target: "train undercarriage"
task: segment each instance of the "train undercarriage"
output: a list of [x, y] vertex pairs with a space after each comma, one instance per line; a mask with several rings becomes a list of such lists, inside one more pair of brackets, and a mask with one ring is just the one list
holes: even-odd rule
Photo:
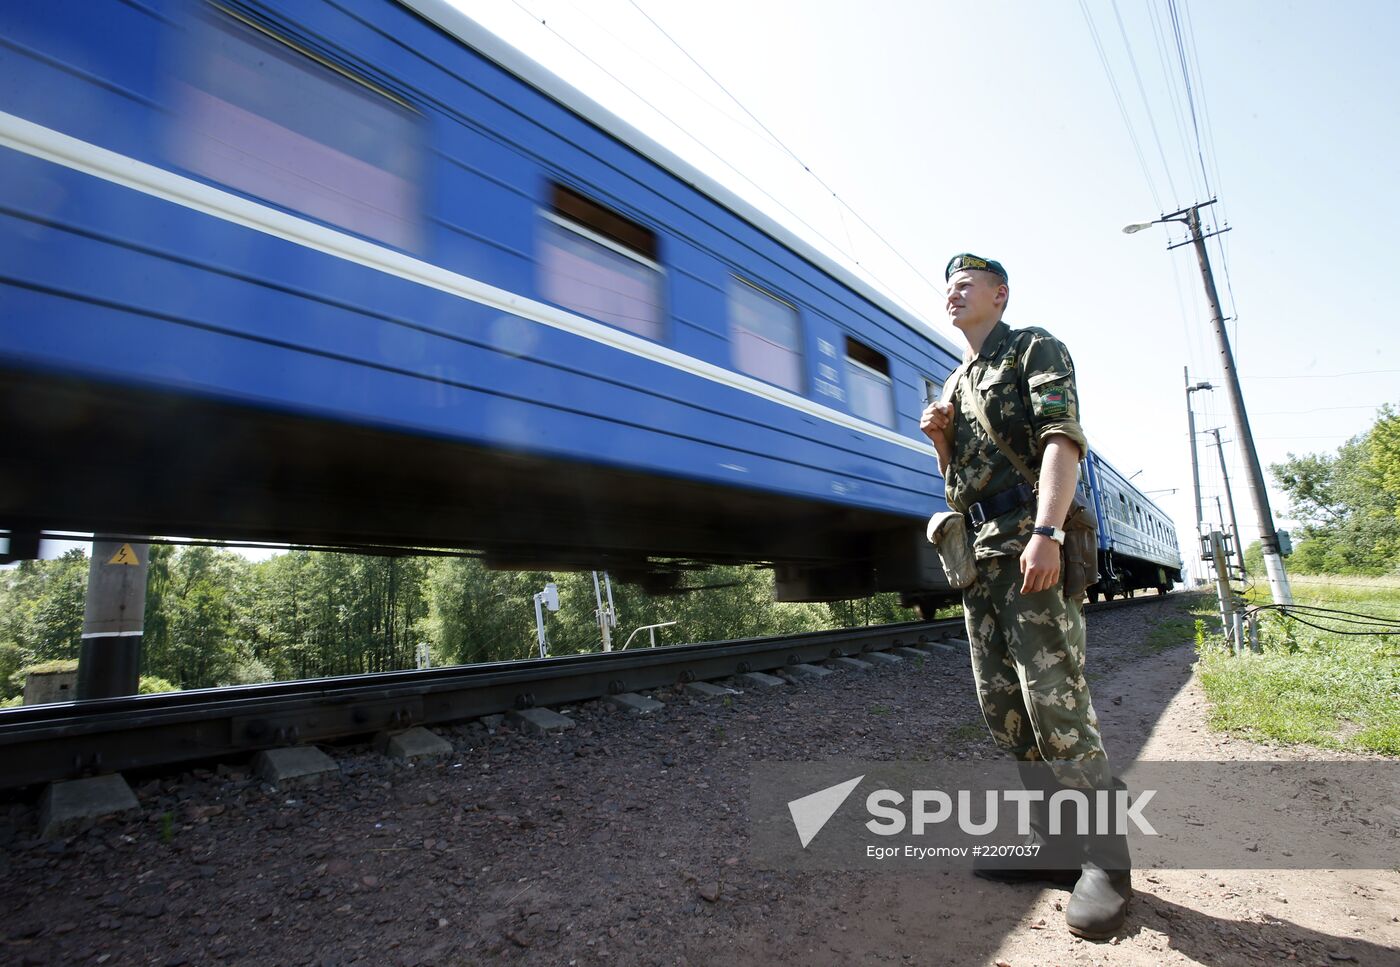
[[1094, 602], [1100, 599], [1112, 600], [1116, 597], [1131, 597], [1141, 590], [1156, 590], [1159, 595], [1168, 593], [1173, 585], [1182, 581], [1182, 575], [1180, 569], [1138, 559], [1115, 556], [1112, 550], [1099, 550], [1099, 581], [1087, 588], [1088, 601]]

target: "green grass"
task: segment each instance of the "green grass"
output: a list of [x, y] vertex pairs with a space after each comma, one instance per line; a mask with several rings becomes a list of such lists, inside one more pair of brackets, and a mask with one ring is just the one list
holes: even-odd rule
[[[1144, 636], [1133, 644], [1136, 649], [1141, 654], [1154, 654], [1196, 641], [1198, 624], [1202, 621], [1210, 622], [1217, 613], [1217, 605], [1215, 595], [1206, 593], [1179, 593], [1166, 599], [1157, 616], [1150, 619], [1150, 624]], [[1219, 621], [1215, 616], [1214, 627], [1218, 629]], [[1089, 677], [1091, 684], [1094, 680], [1092, 672]]]
[[950, 739], [963, 742], [976, 740], [988, 736], [985, 724], [979, 721], [966, 723], [958, 726], [950, 732]]
[[1146, 650], [1154, 653], [1192, 642], [1195, 636], [1195, 620], [1190, 617], [1178, 616], [1157, 621], [1148, 631], [1143, 643]]
[[[1218, 636], [1210, 635], [1200, 649], [1198, 669], [1211, 706], [1211, 726], [1243, 736], [1289, 743], [1400, 756], [1400, 635], [1353, 637], [1330, 633], [1266, 612], [1259, 623], [1263, 653], [1232, 656]], [[1400, 579], [1341, 576], [1328, 578], [1293, 576], [1290, 581], [1296, 603], [1394, 618], [1400, 626]], [[1267, 603], [1267, 585], [1253, 591], [1251, 604]]]

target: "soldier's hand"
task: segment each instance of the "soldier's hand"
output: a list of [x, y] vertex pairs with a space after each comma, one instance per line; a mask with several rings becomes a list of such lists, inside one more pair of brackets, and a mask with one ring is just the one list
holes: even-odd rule
[[921, 415], [920, 424], [920, 430], [936, 444], [950, 442], [954, 413], [954, 405], [951, 401], [946, 403], [932, 402], [926, 407]]
[[1032, 535], [1020, 558], [1020, 568], [1023, 578], [1022, 594], [1029, 594], [1054, 587], [1060, 578], [1061, 564], [1061, 547], [1057, 542], [1043, 535]]

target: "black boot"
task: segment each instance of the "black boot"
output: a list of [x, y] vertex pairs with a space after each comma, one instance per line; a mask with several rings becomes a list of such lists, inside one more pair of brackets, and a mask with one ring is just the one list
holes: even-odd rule
[[[1111, 938], [1124, 924], [1127, 905], [1132, 895], [1130, 853], [1126, 835], [1117, 831], [1117, 822], [1129, 803], [1120, 801], [1119, 792], [1127, 790], [1122, 781], [1114, 778], [1106, 810], [1101, 809], [1096, 796], [1091, 803], [1089, 833], [1085, 841], [1085, 856], [1080, 875], [1065, 911], [1066, 924], [1071, 933], [1087, 939], [1101, 940]], [[1102, 812], [1107, 814], [1107, 834], [1097, 834], [1098, 821]]]
[[1043, 791], [1043, 799], [1029, 803], [1029, 833], [1023, 842], [1029, 854], [1025, 857], [976, 857], [973, 869], [975, 875], [996, 882], [1013, 883], [1048, 882], [1065, 887], [1072, 887], [1080, 877], [1081, 848], [1073, 833], [1072, 823], [1066, 827], [1066, 835], [1050, 836], [1049, 799], [1060, 787], [1047, 767], [1041, 764], [1021, 763], [1019, 769], [1024, 789]]

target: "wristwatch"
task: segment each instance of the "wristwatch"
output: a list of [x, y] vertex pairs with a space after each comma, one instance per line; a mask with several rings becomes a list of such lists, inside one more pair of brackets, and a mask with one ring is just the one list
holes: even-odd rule
[[1032, 534], [1049, 537], [1057, 543], [1063, 545], [1065, 538], [1065, 531], [1059, 528], [1047, 525], [1033, 527]]

